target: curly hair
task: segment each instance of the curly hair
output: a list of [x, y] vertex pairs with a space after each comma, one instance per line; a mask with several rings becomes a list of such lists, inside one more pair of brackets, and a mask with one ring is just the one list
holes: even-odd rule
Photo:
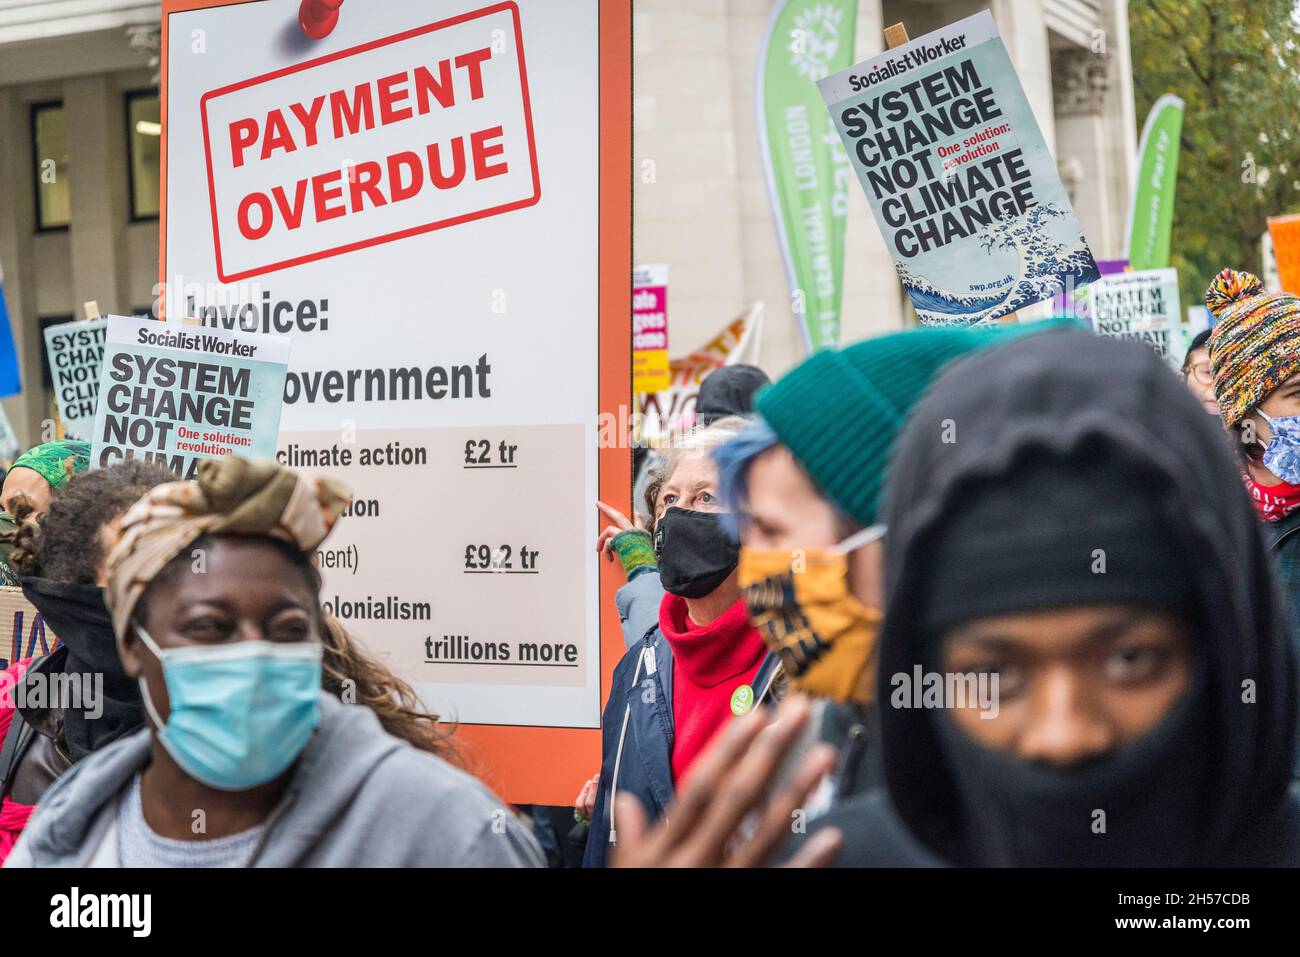
[[330, 612], [322, 610], [323, 688], [345, 702], [363, 704], [372, 710], [388, 733], [458, 766], [464, 765], [450, 738], [456, 729], [441, 723], [440, 716], [425, 711], [411, 686], [391, 671], [359, 643]]
[[63, 584], [96, 585], [106, 554], [100, 531], [122, 515], [149, 490], [158, 485], [175, 480], [175, 475], [160, 467], [136, 461], [127, 461], [112, 467], [76, 474], [54, 498], [45, 514], [36, 518], [30, 502], [24, 497], [13, 505], [18, 528], [13, 534], [12, 566], [22, 575], [42, 577]]

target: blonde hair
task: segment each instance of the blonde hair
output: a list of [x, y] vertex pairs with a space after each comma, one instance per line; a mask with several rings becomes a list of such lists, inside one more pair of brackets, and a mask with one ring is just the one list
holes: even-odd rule
[[657, 497], [664, 484], [668, 481], [679, 466], [685, 461], [706, 456], [744, 430], [750, 425], [750, 420], [737, 415], [720, 418], [707, 426], [693, 428], [681, 434], [666, 453], [663, 464], [653, 469], [650, 480], [645, 489], [645, 499], [652, 531], [656, 512]]

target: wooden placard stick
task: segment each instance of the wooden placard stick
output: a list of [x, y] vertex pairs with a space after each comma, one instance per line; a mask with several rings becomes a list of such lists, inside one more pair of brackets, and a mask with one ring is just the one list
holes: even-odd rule
[[100, 313], [97, 301], [92, 300], [83, 303], [83, 314], [84, 320], [88, 321], [98, 318]]
[[[893, 49], [908, 42], [909, 37], [905, 26], [901, 21], [884, 29], [883, 34], [887, 49]], [[913, 316], [913, 322], [915, 323], [915, 316]]]

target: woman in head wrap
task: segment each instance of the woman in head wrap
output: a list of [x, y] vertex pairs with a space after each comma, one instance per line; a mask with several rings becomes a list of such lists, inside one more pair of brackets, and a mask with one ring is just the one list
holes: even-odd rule
[[322, 612], [312, 554], [350, 501], [348, 491], [335, 481], [306, 479], [276, 465], [229, 458], [200, 464], [197, 481], [159, 485], [126, 514], [108, 563], [107, 597], [123, 669], [140, 684], [148, 727], [79, 762], [48, 791], [6, 866], [535, 866], [542, 859], [533, 839], [480, 783], [445, 762], [385, 733], [370, 708], [343, 704], [321, 689]]
[[31, 449], [16, 459], [6, 475], [0, 491], [0, 508], [12, 515], [17, 501], [24, 496], [37, 514], [47, 511], [54, 494], [64, 486], [73, 474], [87, 471], [89, 467], [90, 443], [77, 440], [60, 440], [42, 444]]

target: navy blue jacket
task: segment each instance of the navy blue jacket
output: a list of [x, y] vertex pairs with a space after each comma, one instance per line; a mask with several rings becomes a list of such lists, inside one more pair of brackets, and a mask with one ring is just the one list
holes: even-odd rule
[[[612, 793], [631, 794], [639, 799], [650, 822], [658, 819], [672, 802], [674, 793], [671, 763], [674, 735], [672, 703], [673, 657], [669, 644], [656, 624], [624, 655], [617, 666], [602, 721], [602, 759], [598, 792], [583, 863], [585, 867], [604, 867], [611, 844], [611, 835], [616, 836], [617, 819], [611, 822]], [[753, 683], [761, 704], [770, 696], [770, 686], [777, 673], [778, 658], [769, 652], [763, 658]]]
[[[1292, 640], [1300, 645], [1300, 509], [1276, 523], [1262, 525], [1278, 581], [1284, 594], [1292, 628]], [[1296, 764], [1292, 774], [1300, 779], [1300, 734], [1298, 734], [1296, 744]]]
[[1300, 633], [1300, 597], [1300, 509], [1278, 522], [1262, 526], [1274, 564], [1278, 579], [1286, 598], [1293, 627]]

